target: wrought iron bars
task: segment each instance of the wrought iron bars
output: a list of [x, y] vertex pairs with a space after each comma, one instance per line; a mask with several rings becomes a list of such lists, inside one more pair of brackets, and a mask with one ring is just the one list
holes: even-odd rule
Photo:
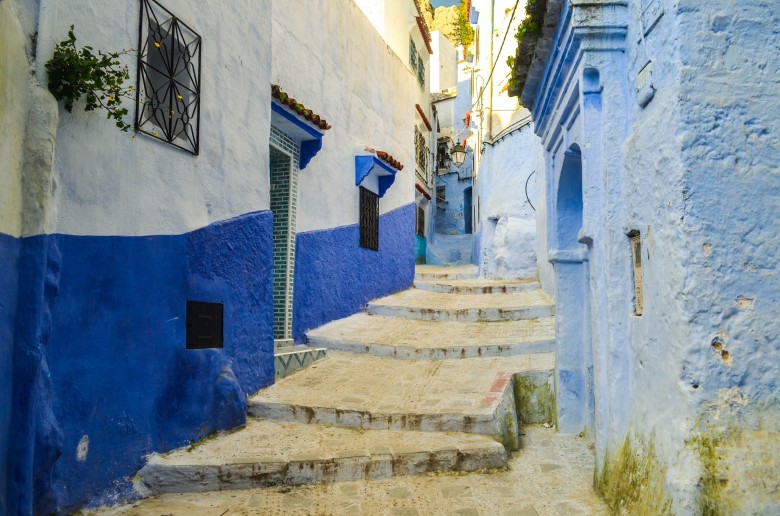
[[361, 186], [360, 189], [360, 221], [359, 225], [360, 231], [360, 246], [372, 250], [378, 251], [379, 247], [379, 196], [367, 189]]
[[141, 12], [139, 26], [138, 78], [136, 98], [136, 130], [197, 155], [199, 150], [201, 42], [201, 37], [155, 0], [140, 0]]

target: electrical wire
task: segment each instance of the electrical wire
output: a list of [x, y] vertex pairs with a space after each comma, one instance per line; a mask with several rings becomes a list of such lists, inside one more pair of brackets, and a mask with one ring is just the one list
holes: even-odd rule
[[535, 212], [535, 208], [531, 202], [531, 201], [528, 194], [528, 185], [530, 178], [534, 175], [536, 171], [535, 170], [527, 177], [525, 185], [525, 192], [526, 198], [528, 203]]
[[[477, 98], [472, 105], [470, 110], [473, 110], [475, 106], [479, 103], [485, 90], [487, 85], [490, 81], [501, 54], [504, 45], [507, 37], [510, 31], [509, 28], [511, 27], [519, 1], [520, 0], [516, 0], [516, 1], [511, 14], [509, 23], [498, 51], [496, 60], [493, 64], [490, 71], [489, 75], [487, 79], [484, 83], [483, 87], [479, 94]], [[493, 34], [491, 33], [490, 37], [492, 38]]]

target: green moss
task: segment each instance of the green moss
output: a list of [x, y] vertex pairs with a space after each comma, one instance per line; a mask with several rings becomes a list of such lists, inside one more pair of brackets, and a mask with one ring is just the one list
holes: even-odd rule
[[736, 513], [737, 505], [733, 499], [725, 493], [725, 487], [729, 483], [721, 471], [718, 450], [731, 436], [731, 432], [710, 430], [701, 433], [686, 443], [695, 450], [700, 460], [701, 466], [699, 504], [699, 513], [705, 516], [716, 516]]
[[602, 468], [595, 474], [594, 487], [612, 510], [616, 513], [638, 515], [671, 515], [671, 501], [663, 488], [665, 473], [655, 454], [652, 441], [646, 446], [637, 447], [628, 436], [622, 445], [615, 453], [608, 453]]
[[515, 375], [514, 382], [514, 394], [517, 413], [520, 424], [528, 424], [547, 423], [551, 425], [556, 425], [556, 413], [555, 396], [548, 383], [549, 373], [529, 375]]

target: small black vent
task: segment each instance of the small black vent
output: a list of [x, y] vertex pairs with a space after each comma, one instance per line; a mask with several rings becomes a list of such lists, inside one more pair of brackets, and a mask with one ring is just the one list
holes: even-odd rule
[[360, 187], [360, 246], [369, 249], [377, 251], [379, 247], [379, 196], [364, 187]]
[[186, 314], [186, 349], [195, 349], [223, 348], [223, 319], [224, 305], [221, 303], [217, 303], [194, 301], [187, 301]]

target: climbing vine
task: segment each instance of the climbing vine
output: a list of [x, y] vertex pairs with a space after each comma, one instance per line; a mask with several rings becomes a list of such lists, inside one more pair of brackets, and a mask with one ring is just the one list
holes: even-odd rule
[[128, 67], [121, 64], [119, 59], [121, 55], [127, 55], [133, 52], [128, 50], [110, 53], [104, 53], [99, 50], [95, 53], [93, 47], [87, 46], [77, 49], [75, 43], [74, 26], [70, 26], [67, 39], [55, 45], [54, 55], [45, 65], [48, 75], [48, 88], [58, 101], [62, 101], [66, 110], [71, 113], [75, 103], [83, 96], [85, 97], [85, 112], [103, 108], [107, 113], [107, 118], [113, 120], [119, 129], [126, 132], [132, 127], [122, 119], [129, 111], [122, 107], [122, 98], [132, 98], [133, 87], [124, 88], [124, 81], [129, 79]]
[[546, 0], [528, 0], [526, 7], [526, 16], [520, 24], [515, 34], [517, 42], [517, 49], [516, 56], [509, 55], [506, 62], [511, 71], [508, 88], [510, 92], [517, 92], [514, 94], [519, 94], [519, 89], [523, 86], [520, 83], [520, 77], [525, 78], [525, 74], [517, 73], [520, 66], [529, 67], [533, 54], [533, 50], [528, 47], [535, 46], [537, 39], [542, 36], [542, 31], [546, 9]]

